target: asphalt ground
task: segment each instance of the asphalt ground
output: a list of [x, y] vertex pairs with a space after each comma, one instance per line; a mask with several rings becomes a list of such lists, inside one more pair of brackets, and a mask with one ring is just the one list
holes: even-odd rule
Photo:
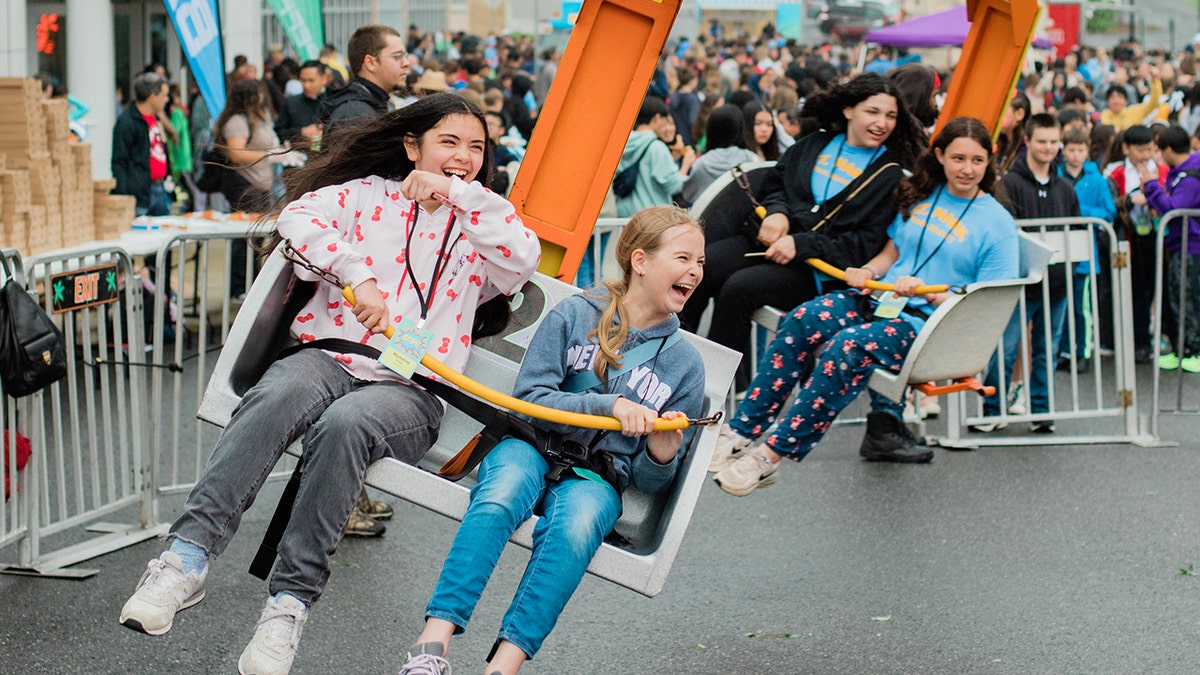
[[[1200, 671], [1200, 576], [1180, 573], [1200, 561], [1196, 455], [1200, 416], [1165, 416], [1161, 437], [1182, 442], [1172, 447], [1141, 448], [1131, 445], [1004, 447], [967, 452], [938, 451], [931, 465], [913, 466], [863, 463], [857, 455], [861, 426], [838, 426], [802, 464], [783, 466], [778, 484], [736, 499], [707, 484], [664, 592], [651, 599], [588, 576], [527, 673], [1188, 673]], [[230, 673], [249, 638], [266, 594], [265, 584], [245, 573], [282, 484], [273, 482], [250, 511], [227, 553], [212, 565], [204, 602], [180, 614], [171, 633], [155, 639], [117, 625], [119, 609], [161, 543], [147, 542], [86, 562], [100, 573], [83, 581], [0, 576], [0, 673]], [[345, 540], [337, 553], [327, 594], [310, 615], [294, 669], [296, 673], [396, 673], [406, 647], [420, 631], [424, 608], [454, 533], [454, 522], [402, 501], [382, 540]], [[450, 658], [458, 673], [479, 672], [529, 553], [509, 546], [466, 634], [452, 642]], [[162, 518], [172, 518], [182, 503], [182, 496], [163, 499]]]

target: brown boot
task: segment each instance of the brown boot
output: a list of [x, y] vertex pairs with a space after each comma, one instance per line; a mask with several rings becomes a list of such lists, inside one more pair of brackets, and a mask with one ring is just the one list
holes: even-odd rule
[[356, 506], [351, 513], [346, 527], [345, 536], [370, 537], [370, 538], [382, 536], [385, 531], [385, 527], [363, 512]]
[[389, 520], [394, 516], [394, 511], [391, 505], [385, 502], [370, 499], [364, 486], [356, 504], [356, 508], [376, 521]]

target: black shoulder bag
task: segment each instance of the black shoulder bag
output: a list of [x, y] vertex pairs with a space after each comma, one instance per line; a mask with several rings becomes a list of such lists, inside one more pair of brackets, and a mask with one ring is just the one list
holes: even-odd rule
[[641, 162], [649, 148], [657, 139], [654, 139], [644, 147], [637, 160], [631, 165], [617, 173], [612, 184], [612, 190], [617, 197], [624, 198], [629, 197], [634, 192]]
[[0, 261], [6, 280], [0, 291], [0, 381], [4, 394], [15, 397], [31, 394], [64, 377], [67, 371], [64, 336], [32, 296], [15, 280], [7, 257], [0, 251]]

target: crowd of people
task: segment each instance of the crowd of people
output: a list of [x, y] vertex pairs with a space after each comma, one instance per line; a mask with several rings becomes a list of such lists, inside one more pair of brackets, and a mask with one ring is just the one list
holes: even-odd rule
[[[622, 433], [592, 433], [540, 424], [534, 438], [507, 437], [483, 460], [464, 519], [401, 673], [449, 674], [449, 640], [463, 630], [510, 534], [532, 514], [539, 514], [533, 553], [484, 672], [510, 675], [538, 651], [621, 510], [621, 493], [631, 484], [648, 493], [670, 488], [693, 433], [653, 431], [654, 418], [700, 415], [703, 365], [678, 332], [698, 329], [711, 302], [710, 339], [749, 355], [750, 316], [767, 304], [788, 310], [761, 359], [739, 375], [740, 405], [720, 434], [710, 468], [723, 491], [742, 497], [777, 481], [781, 459], [803, 460], [877, 367], [898, 373], [919, 331], [947, 294], [917, 293], [925, 281], [956, 286], [1018, 277], [1018, 219], [1088, 216], [1109, 222], [1132, 251], [1136, 361], [1151, 358], [1153, 281], [1168, 274], [1162, 368], [1200, 372], [1200, 221], [1173, 220], [1161, 270], [1153, 253], [1162, 214], [1177, 208], [1200, 208], [1200, 92], [1194, 53], [1144, 52], [1133, 42], [1112, 50], [1082, 48], [1023, 76], [1003, 119], [999, 143], [979, 119], [955, 117], [930, 137], [950, 76], [904, 53], [877, 52], [862, 74], [832, 48], [799, 46], [768, 31], [754, 40], [710, 34], [673, 43], [663, 54], [622, 154], [611, 207], [628, 221], [614, 248], [620, 276], [561, 303], [542, 321], [521, 367], [516, 395], [565, 410], [615, 416]], [[171, 97], [166, 75], [153, 67], [133, 81], [134, 101], [113, 132], [128, 145], [114, 164], [119, 192], [138, 195], [139, 213], [162, 214], [172, 174], [183, 187], [174, 197], [187, 204], [204, 199], [202, 147], [219, 149], [225, 170], [213, 187], [235, 208], [271, 213], [279, 233], [353, 288], [356, 304], [343, 302], [338, 288], [322, 287], [291, 325], [297, 342], [244, 397], [172, 530], [170, 548], [152, 561], [121, 613], [120, 623], [155, 636], [170, 631], [175, 613], [203, 600], [209, 560], [222, 552], [284, 447], [303, 438], [305, 470], [260, 621], [238, 664], [242, 673], [288, 672], [307, 616], [325, 588], [333, 549], [344, 534], [379, 534], [391, 508], [362, 491], [366, 467], [383, 456], [416, 463], [435, 440], [443, 409], [433, 394], [372, 358], [390, 325], [444, 346], [443, 361], [461, 366], [483, 329], [475, 311], [519, 289], [538, 263], [536, 239], [503, 196], [556, 74], [559, 53], [509, 35], [477, 36], [364, 26], [349, 40], [346, 64], [332, 46], [316, 61], [297, 63], [272, 49], [263, 80], [244, 58], [230, 75], [229, 103], [214, 123]], [[1033, 340], [1028, 384], [987, 399], [984, 411], [1051, 413], [1054, 387], [1047, 363], [1080, 371], [1112, 343], [1112, 318], [1103, 312], [1109, 265], [1055, 264], [1011, 321], [987, 378], [1012, 381], [1015, 356], [1030, 324], [1050, 326], [1050, 341]], [[727, 237], [709, 237], [686, 208], [732, 167], [774, 161], [753, 197], [763, 211]], [[903, 404], [874, 395], [860, 454], [867, 461], [925, 463], [934, 456], [906, 427]], [[551, 477], [540, 445], [548, 438], [579, 450], [574, 474]], [[630, 377], [633, 370], [651, 370], [662, 386], [650, 400]], [[815, 273], [804, 261], [815, 256], [846, 270], [842, 281]], [[191, 166], [168, 149], [190, 130]], [[873, 279], [894, 285], [891, 292], [864, 292]], [[1032, 433], [1054, 433], [1053, 420], [1034, 422]], [[1109, 253], [1106, 237], [1096, 237], [1100, 258]], [[1069, 312], [1080, 329], [1064, 336]], [[1187, 285], [1173, 284], [1187, 261]]]

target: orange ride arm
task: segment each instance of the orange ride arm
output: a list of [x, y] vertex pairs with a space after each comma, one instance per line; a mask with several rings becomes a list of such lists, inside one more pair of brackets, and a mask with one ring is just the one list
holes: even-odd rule
[[585, 0], [543, 107], [509, 197], [525, 224], [537, 233], [543, 246], [539, 272], [569, 281], [575, 277], [638, 112], [682, 0]]
[[971, 26], [933, 133], [934, 138], [946, 122], [956, 117], [967, 116], [979, 119], [996, 136], [1027, 50], [1033, 38], [1034, 29], [1040, 10], [1037, 0], [967, 0], [967, 11]]

